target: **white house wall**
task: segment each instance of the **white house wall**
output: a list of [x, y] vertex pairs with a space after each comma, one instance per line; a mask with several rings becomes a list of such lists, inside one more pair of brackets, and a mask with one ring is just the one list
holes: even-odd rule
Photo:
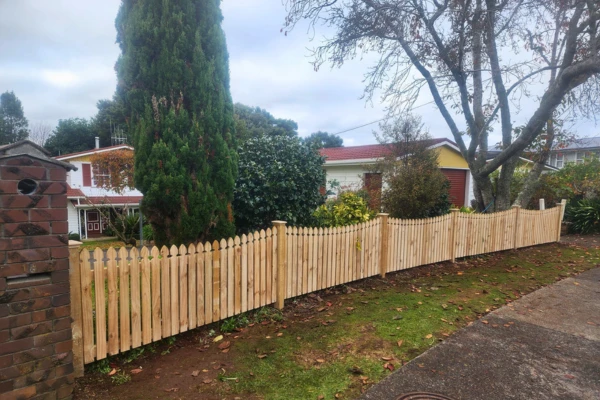
[[[69, 171], [67, 174], [67, 181], [73, 189], [79, 189], [87, 196], [95, 197], [112, 196], [142, 196], [141, 192], [135, 189], [131, 190], [126, 188], [122, 193], [117, 193], [111, 190], [93, 187], [83, 187], [83, 175], [82, 168], [83, 162], [73, 161], [75, 162], [70, 162], [79, 169], [76, 171]], [[93, 177], [93, 169], [92, 172], [92, 185], [94, 184]]]
[[67, 205], [68, 219], [68, 229], [69, 233], [79, 233], [78, 216], [78, 212], [74, 205], [73, 205], [70, 200]]
[[357, 190], [361, 189], [363, 186], [363, 182], [364, 172], [369, 172], [361, 166], [355, 165], [347, 165], [339, 166], [325, 165], [327, 189], [332, 191], [331, 182], [335, 180], [339, 183], [342, 189]]

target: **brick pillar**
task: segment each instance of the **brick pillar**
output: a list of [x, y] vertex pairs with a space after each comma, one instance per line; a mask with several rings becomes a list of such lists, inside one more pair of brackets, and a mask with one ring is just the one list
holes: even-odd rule
[[[73, 365], [69, 275], [69, 263], [66, 185], [66, 171], [68, 164], [57, 162], [38, 152], [33, 156], [21, 154], [12, 146], [13, 153], [3, 153], [0, 145], [0, 399], [27, 399], [31, 398], [64, 399], [71, 397], [73, 380]], [[24, 151], [34, 147], [31, 143], [25, 142]]]

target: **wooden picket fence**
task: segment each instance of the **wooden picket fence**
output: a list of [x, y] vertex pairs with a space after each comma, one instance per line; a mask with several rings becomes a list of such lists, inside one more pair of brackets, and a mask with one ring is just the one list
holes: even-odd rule
[[495, 214], [465, 214], [455, 210], [450, 214], [429, 219], [409, 220], [393, 219], [384, 214], [369, 222], [336, 228], [308, 228], [286, 227], [285, 222], [275, 221], [274, 228], [217, 242], [167, 248], [97, 249], [93, 251], [71, 248], [71, 292], [75, 367], [80, 376], [83, 372], [83, 365], [251, 310], [275, 303], [281, 309], [286, 299], [392, 271], [469, 256], [559, 241], [564, 204], [551, 209], [540, 211], [523, 210], [517, 207]]

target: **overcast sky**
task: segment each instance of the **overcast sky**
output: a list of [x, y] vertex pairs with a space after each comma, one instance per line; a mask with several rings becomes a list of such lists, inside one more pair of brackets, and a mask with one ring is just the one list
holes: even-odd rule
[[[26, 116], [31, 123], [42, 122], [55, 126], [58, 120], [76, 117], [88, 118], [95, 116], [97, 100], [112, 97], [116, 84], [114, 65], [119, 53], [114, 22], [121, 0], [0, 0], [0, 91], [13, 90], [22, 101]], [[336, 133], [383, 118], [385, 114], [384, 107], [376, 97], [371, 105], [360, 99], [364, 87], [363, 75], [370, 64], [368, 59], [349, 62], [340, 69], [323, 68], [315, 73], [308, 57], [308, 48], [315, 46], [305, 28], [298, 28], [286, 36], [280, 32], [286, 11], [279, 0], [223, 0], [222, 7], [230, 61], [232, 97], [234, 101], [266, 109], [276, 117], [293, 119], [298, 122], [300, 135], [304, 136], [318, 130]], [[427, 105], [418, 109], [433, 137], [452, 137], [434, 106]], [[376, 143], [371, 131], [379, 125], [375, 124], [341, 134], [346, 145]], [[582, 136], [589, 136], [598, 131], [592, 122], [584, 121], [576, 127]], [[423, 104], [429, 101], [426, 96], [418, 102]], [[515, 122], [520, 122], [517, 114]]]

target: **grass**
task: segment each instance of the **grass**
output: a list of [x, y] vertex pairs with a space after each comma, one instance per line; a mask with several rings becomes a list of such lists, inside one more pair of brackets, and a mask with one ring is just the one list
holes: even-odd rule
[[382, 379], [393, 369], [412, 359], [454, 332], [485, 314], [525, 294], [576, 272], [591, 268], [600, 261], [600, 252], [547, 246], [543, 250], [529, 249], [519, 252], [473, 258], [455, 265], [435, 269], [427, 276], [408, 277], [390, 276], [387, 285], [378, 284], [375, 291], [367, 288], [336, 297], [335, 302], [306, 320], [280, 330], [281, 336], [262, 337], [254, 341], [241, 341], [236, 344], [239, 350], [235, 375], [240, 377], [239, 382], [227, 381], [227, 392], [257, 394], [266, 399], [345, 398], [357, 398], [368, 385]]
[[126, 245], [123, 241], [116, 240], [113, 238], [108, 238], [110, 239], [88, 240], [84, 241], [80, 248], [83, 249], [94, 250], [98, 247], [104, 250], [109, 249], [107, 248], [113, 247], [117, 249]]

